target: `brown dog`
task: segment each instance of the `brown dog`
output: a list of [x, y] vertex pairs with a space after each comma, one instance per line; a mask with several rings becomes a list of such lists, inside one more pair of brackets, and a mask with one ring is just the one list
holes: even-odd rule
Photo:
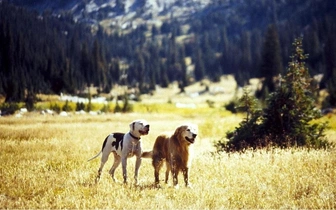
[[155, 143], [153, 147], [152, 156], [152, 162], [155, 172], [154, 171], [155, 179], [155, 183], [159, 188], [159, 173], [162, 166], [164, 162], [166, 162], [166, 166], [165, 183], [167, 184], [169, 176], [169, 172], [171, 171], [173, 178], [173, 183], [174, 187], [178, 187], [178, 175], [181, 170], [184, 177], [185, 186], [190, 187], [189, 178], [189, 172], [191, 165], [193, 148], [192, 147], [193, 144], [197, 135], [197, 125], [189, 124], [185, 124], [177, 127], [173, 135], [163, 134], [157, 137]]

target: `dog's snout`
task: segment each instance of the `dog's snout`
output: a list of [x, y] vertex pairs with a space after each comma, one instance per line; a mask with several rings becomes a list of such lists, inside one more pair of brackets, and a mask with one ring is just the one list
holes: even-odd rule
[[145, 128], [149, 129], [150, 127], [150, 125], [146, 125]]
[[193, 138], [196, 138], [197, 136], [197, 134], [193, 134]]

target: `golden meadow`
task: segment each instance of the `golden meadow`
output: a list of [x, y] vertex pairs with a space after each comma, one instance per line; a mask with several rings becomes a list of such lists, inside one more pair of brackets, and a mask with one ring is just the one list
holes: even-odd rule
[[[242, 119], [242, 116], [232, 114], [219, 108], [199, 107], [195, 109], [176, 109], [172, 104], [134, 105], [135, 113], [123, 114], [106, 114], [95, 116], [73, 114], [68, 117], [54, 116], [29, 113], [21, 118], [9, 117], [0, 117], [0, 140], [1, 148], [0, 159], [1, 163], [0, 174], [0, 208], [12, 208], [52, 209], [57, 208], [80, 209], [220, 209], [235, 208], [322, 208], [329, 209], [336, 208], [336, 152], [334, 148], [326, 150], [290, 149], [283, 150], [272, 148], [242, 153], [216, 153], [212, 143], [225, 137], [226, 132], [235, 128]], [[165, 184], [161, 189], [153, 188], [154, 174], [150, 159], [143, 159], [139, 177], [140, 185], [114, 183], [107, 173], [112, 164], [113, 155], [105, 166], [100, 182], [95, 185], [95, 178], [100, 162], [99, 158], [89, 162], [86, 161], [100, 151], [104, 138], [111, 132], [127, 132], [131, 121], [141, 118], [146, 119], [151, 125], [150, 134], [142, 138], [144, 150], [150, 150], [157, 135], [165, 131], [173, 130], [182, 122], [190, 121], [199, 124], [199, 135], [195, 145], [195, 154], [190, 174], [193, 189], [185, 188], [181, 183], [179, 190]], [[336, 117], [332, 115], [323, 118], [322, 121], [329, 121], [331, 126], [326, 135], [330, 141], [336, 142]], [[134, 172], [134, 157], [128, 160], [128, 171], [131, 182]], [[121, 166], [116, 170], [116, 178], [122, 181]], [[162, 169], [161, 180], [164, 177]], [[181, 174], [179, 179], [182, 184]]]

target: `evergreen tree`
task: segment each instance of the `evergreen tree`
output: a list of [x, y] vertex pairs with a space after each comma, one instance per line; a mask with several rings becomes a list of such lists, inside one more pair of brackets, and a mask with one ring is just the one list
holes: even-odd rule
[[[144, 93], [145, 91], [145, 77], [148, 75], [145, 75], [145, 73], [146, 67], [145, 69], [146, 64], [145, 59], [143, 53], [139, 52], [141, 51], [139, 49], [136, 54], [136, 62], [133, 69], [134, 78], [133, 78], [135, 83], [136, 81], [138, 88], [139, 86], [140, 93]], [[134, 81], [128, 81], [132, 83]]]
[[196, 81], [199, 81], [203, 79], [205, 75], [205, 68], [203, 60], [203, 56], [202, 52], [200, 48], [198, 48], [196, 49], [195, 62], [195, 66], [194, 73]]
[[329, 94], [325, 100], [323, 104], [324, 109], [325, 108], [334, 107], [336, 106], [336, 42], [334, 36], [329, 35], [324, 51], [325, 57], [325, 69], [324, 76], [321, 82], [321, 88], [326, 88]]
[[184, 87], [185, 89], [186, 85], [187, 87], [189, 82], [188, 81], [187, 68], [185, 60], [185, 52], [184, 47], [183, 45], [180, 49], [180, 60], [181, 72], [179, 78], [179, 85], [182, 93], [183, 91], [184, 93]]
[[89, 55], [88, 48], [86, 43], [84, 43], [81, 50], [80, 65], [80, 67], [84, 76], [85, 80], [87, 86], [90, 86], [93, 81], [92, 68], [92, 63]]
[[159, 73], [160, 75], [160, 57], [157, 44], [152, 44], [154, 45], [150, 46], [149, 53], [150, 53], [149, 58], [150, 58], [148, 62], [149, 64], [149, 70], [150, 82], [149, 86], [150, 90], [155, 90], [155, 86], [157, 83], [158, 78], [160, 78]]
[[241, 38], [241, 60], [239, 64], [239, 69], [238, 67], [237, 72], [235, 75], [236, 80], [239, 86], [243, 86], [248, 84], [248, 81], [250, 77], [250, 68], [252, 63], [251, 46], [251, 40], [250, 33], [248, 32], [244, 32]]
[[267, 30], [262, 53], [262, 61], [260, 69], [260, 77], [264, 77], [264, 80], [261, 92], [257, 93], [257, 97], [263, 99], [267, 98], [267, 93], [269, 93], [275, 91], [275, 87], [274, 78], [280, 74], [282, 73], [282, 61], [281, 56], [280, 45], [277, 30], [275, 26], [274, 25], [270, 25]]
[[316, 109], [314, 99], [312, 96], [313, 89], [311, 85], [311, 79], [307, 68], [304, 61], [306, 58], [302, 48], [302, 38], [297, 38], [293, 44], [294, 51], [288, 66], [286, 74], [275, 92], [270, 95], [267, 108], [261, 113], [254, 109], [253, 103], [249, 103], [248, 97], [245, 93], [242, 99], [245, 104], [245, 109], [249, 110], [247, 117], [234, 132], [228, 133], [229, 142], [226, 144], [219, 142], [216, 145], [219, 150], [234, 151], [239, 150], [243, 150], [250, 147], [255, 148], [270, 146], [286, 147], [299, 146], [304, 146], [316, 148], [325, 148], [329, 144], [324, 137], [325, 124], [312, 123], [312, 120], [317, 120], [320, 116], [320, 112]]
[[99, 44], [97, 39], [95, 39], [93, 45], [91, 54], [92, 62], [93, 77], [94, 85], [97, 86], [102, 85], [104, 81], [103, 77], [103, 70], [101, 53], [101, 48]]
[[265, 111], [262, 127], [266, 129], [260, 129], [268, 132], [263, 135], [269, 135], [276, 144], [280, 146], [307, 146], [318, 147], [324, 145], [319, 145], [322, 141], [324, 127], [317, 124], [310, 124], [311, 121], [320, 117], [319, 111], [315, 106], [315, 102], [313, 96], [314, 89], [311, 85], [311, 81], [312, 81], [305, 63], [307, 57], [302, 48], [302, 38], [299, 38], [294, 41], [293, 45], [294, 51], [288, 66], [286, 74], [278, 90], [270, 96], [268, 107]]
[[200, 70], [203, 71], [203, 77], [206, 76], [213, 77], [215, 74], [217, 69], [215, 68], [214, 67], [215, 61], [215, 57], [212, 49], [210, 43], [210, 34], [206, 32], [205, 32], [201, 40], [200, 47], [202, 54], [201, 53], [202, 61], [204, 66], [204, 70]]
[[161, 66], [160, 68], [161, 72], [160, 83], [161, 87], [165, 88], [168, 87], [170, 82], [168, 77], [166, 64], [163, 62], [161, 62]]

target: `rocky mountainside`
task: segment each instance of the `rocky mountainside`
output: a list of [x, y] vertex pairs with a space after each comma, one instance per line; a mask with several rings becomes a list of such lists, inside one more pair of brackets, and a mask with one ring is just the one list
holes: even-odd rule
[[229, 27], [230, 31], [236, 32], [237, 28], [241, 30], [254, 30], [252, 28], [265, 29], [267, 25], [276, 21], [280, 24], [287, 24], [287, 22], [305, 22], [307, 26], [315, 19], [334, 12], [336, 8], [336, 1], [324, 0], [258, 0], [254, 1], [246, 0], [79, 0], [8, 0], [17, 5], [27, 7], [41, 12], [48, 11], [56, 15], [61, 14], [69, 14], [77, 21], [92, 24], [100, 24], [105, 27], [123, 29], [130, 27], [135, 27], [142, 24], [159, 26], [166, 21], [173, 19], [189, 23], [197, 21], [209, 22], [209, 27], [215, 25]]
[[90, 0], [92, 1], [84, 0], [81, 1], [75, 0], [11, 0], [11, 2], [17, 5], [31, 8], [40, 12], [48, 10], [56, 14], [63, 12], [70, 12], [76, 21], [84, 21], [90, 23], [98, 23], [105, 20], [114, 19], [112, 24], [116, 24], [120, 26], [124, 26], [131, 21], [137, 20], [136, 23], [143, 23], [147, 21], [158, 21], [166, 19], [166, 17], [185, 18], [201, 10], [210, 4], [210, 0]]

